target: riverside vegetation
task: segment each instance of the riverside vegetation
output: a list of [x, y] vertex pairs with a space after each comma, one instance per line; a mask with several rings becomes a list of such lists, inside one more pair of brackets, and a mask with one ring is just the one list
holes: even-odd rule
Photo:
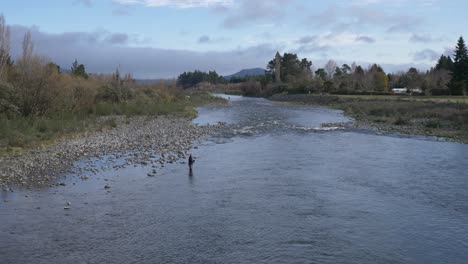
[[192, 117], [196, 115], [193, 107], [218, 100], [205, 93], [187, 92], [177, 87], [175, 82], [165, 82], [150, 84], [138, 84], [130, 74], [121, 75], [118, 68], [113, 74], [88, 74], [84, 65], [75, 60], [69, 72], [62, 71], [58, 65], [35, 53], [33, 43], [29, 32], [25, 34], [22, 46], [22, 55], [14, 62], [10, 56], [9, 51], [9, 31], [3, 16], [0, 16], [0, 155], [15, 153], [22, 150], [49, 144], [60, 138], [71, 135], [83, 134], [115, 127], [119, 125], [115, 116], [124, 116], [128, 117], [144, 115], [149, 116], [167, 115], [171, 114], [180, 117]]

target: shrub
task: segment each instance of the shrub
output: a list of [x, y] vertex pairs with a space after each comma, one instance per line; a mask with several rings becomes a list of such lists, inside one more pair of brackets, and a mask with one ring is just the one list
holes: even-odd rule
[[241, 84], [240, 88], [244, 96], [260, 96], [262, 91], [260, 83], [255, 81], [249, 81]]
[[400, 116], [395, 120], [394, 124], [397, 125], [401, 126], [402, 125], [407, 125], [408, 123], [408, 121]]

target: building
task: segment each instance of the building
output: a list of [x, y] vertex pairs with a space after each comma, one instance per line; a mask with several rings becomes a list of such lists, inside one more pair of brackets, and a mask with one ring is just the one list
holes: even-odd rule
[[392, 88], [392, 92], [395, 94], [407, 94], [409, 93], [409, 89], [407, 88]]
[[395, 94], [413, 95], [418, 95], [423, 94], [423, 93], [422, 89], [418, 88], [410, 88], [412, 89], [406, 88], [392, 88], [392, 92]]

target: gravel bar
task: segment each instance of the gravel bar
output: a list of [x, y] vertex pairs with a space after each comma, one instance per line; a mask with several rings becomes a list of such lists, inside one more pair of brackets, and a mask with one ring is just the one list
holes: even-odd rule
[[[40, 149], [34, 149], [20, 155], [8, 156], [0, 158], [0, 185], [4, 189], [8, 189], [12, 185], [18, 185], [26, 187], [64, 185], [57, 182], [58, 177], [72, 173], [79, 175], [85, 180], [89, 174], [97, 174], [101, 169], [112, 168], [116, 169], [131, 166], [152, 166], [154, 175], [157, 167], [162, 167], [167, 163], [172, 163], [184, 158], [185, 159], [194, 142], [219, 130], [224, 124], [199, 126], [194, 124], [187, 118], [163, 117], [136, 117], [128, 119], [117, 117], [117, 127], [112, 129], [74, 138], [62, 140], [51, 146]], [[105, 160], [104, 164], [97, 166], [92, 162], [93, 158]], [[76, 166], [76, 161], [87, 161], [80, 166]], [[118, 160], [124, 162], [117, 163]]]

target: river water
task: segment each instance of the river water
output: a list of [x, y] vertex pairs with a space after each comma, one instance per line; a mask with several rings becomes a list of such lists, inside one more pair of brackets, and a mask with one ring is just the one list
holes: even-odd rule
[[[243, 98], [231, 96], [229, 105], [201, 108], [195, 122], [200, 124], [226, 122], [227, 130], [204, 141], [191, 151], [197, 160], [190, 176], [186, 164], [170, 164], [158, 172], [156, 177], [146, 177], [150, 167], [134, 167], [102, 173], [85, 181], [67, 176], [65, 187], [1, 192], [0, 211], [0, 263], [453, 263], [468, 264], [468, 145], [427, 138], [377, 134], [372, 132], [346, 129], [322, 128], [320, 124], [349, 121], [341, 112], [320, 107], [277, 104], [264, 99]], [[64, 202], [70, 202], [70, 210], [64, 210]], [[110, 189], [102, 188], [109, 183]]]

